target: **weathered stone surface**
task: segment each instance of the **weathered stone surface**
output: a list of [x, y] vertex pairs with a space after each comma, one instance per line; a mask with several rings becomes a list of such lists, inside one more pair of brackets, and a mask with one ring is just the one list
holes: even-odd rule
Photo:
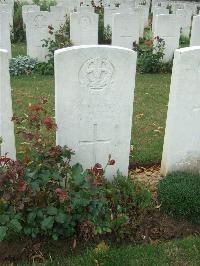
[[190, 47], [176, 50], [175, 55], [172, 76], [169, 101], [167, 119], [165, 134], [162, 164], [162, 174], [165, 175], [171, 172], [178, 171], [189, 171], [199, 173], [200, 171], [200, 125], [199, 121], [200, 113], [200, 92], [199, 88], [200, 80], [200, 47]]
[[190, 46], [200, 46], [200, 15], [196, 16], [193, 17], [192, 28], [191, 33]]
[[180, 25], [178, 19], [176, 15], [157, 15], [155, 19], [155, 22], [154, 37], [160, 36], [158, 37], [162, 38], [165, 42], [164, 56], [163, 61], [165, 61], [166, 62], [171, 60], [173, 58], [174, 52], [179, 46], [180, 32]]
[[113, 18], [113, 23], [112, 30], [113, 28], [112, 35], [112, 45], [119, 46], [126, 48], [132, 49], [133, 47], [133, 42], [139, 43], [139, 36], [140, 24], [138, 16], [135, 15], [137, 14], [132, 13], [126, 14], [115, 14]]
[[111, 180], [119, 168], [121, 173], [127, 176], [128, 172], [133, 106], [133, 98], [135, 83], [136, 61], [137, 53], [124, 48], [109, 46], [80, 46], [78, 47], [66, 48], [61, 50], [57, 50], [55, 54], [55, 74], [56, 106], [56, 122], [58, 126], [57, 135], [57, 144], [62, 146], [67, 145], [75, 151], [72, 163], [80, 162], [84, 168], [89, 168], [95, 164], [100, 163], [105, 166], [108, 160], [109, 153], [117, 164], [106, 169], [106, 177]]
[[26, 23], [26, 31], [27, 49], [27, 53], [30, 57], [35, 58], [42, 62], [48, 61], [47, 55], [49, 54], [48, 47], [43, 47], [44, 41], [43, 42], [44, 38], [46, 40], [53, 37], [49, 33], [49, 31], [48, 26], [52, 24], [52, 18], [50, 14], [50, 12], [45, 11], [42, 11], [38, 12], [29, 12], [29, 18]]
[[10, 59], [11, 57], [11, 48], [10, 31], [10, 26], [9, 22], [10, 16], [9, 18], [9, 13], [5, 12], [0, 12], [0, 49], [4, 49], [8, 51], [8, 55]]
[[12, 108], [11, 89], [10, 85], [9, 64], [8, 57], [9, 55], [7, 51], [5, 50], [0, 49], [0, 96], [1, 94], [0, 101], [0, 136], [3, 140], [2, 144], [0, 146], [0, 153], [3, 157], [6, 153], [8, 155], [7, 156], [13, 159], [17, 158], [16, 157], [15, 141], [14, 128], [13, 122], [11, 120], [13, 115]]
[[76, 45], [93, 45], [98, 44], [98, 18], [99, 18], [98, 14], [92, 13], [79, 12], [75, 12], [70, 14], [70, 38], [73, 44]]

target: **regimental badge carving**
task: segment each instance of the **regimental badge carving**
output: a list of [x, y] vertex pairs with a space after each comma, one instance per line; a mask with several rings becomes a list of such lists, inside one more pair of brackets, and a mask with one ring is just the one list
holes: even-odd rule
[[34, 19], [33, 25], [36, 27], [41, 28], [47, 27], [48, 26], [48, 22], [46, 17], [42, 15], [37, 15]]
[[106, 89], [112, 85], [114, 72], [114, 67], [108, 59], [99, 57], [94, 58], [90, 59], [84, 63], [80, 69], [79, 75], [79, 79], [80, 85], [88, 88], [92, 90], [101, 90]]

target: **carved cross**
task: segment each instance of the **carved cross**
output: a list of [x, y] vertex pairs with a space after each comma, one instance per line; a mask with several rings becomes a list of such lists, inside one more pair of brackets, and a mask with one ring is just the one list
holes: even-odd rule
[[94, 166], [97, 162], [97, 145], [102, 144], [109, 144], [110, 140], [102, 139], [98, 139], [97, 132], [97, 126], [99, 125], [95, 124], [93, 126], [93, 139], [91, 140], [84, 140], [79, 142], [80, 145], [92, 145], [92, 152], [93, 164]]

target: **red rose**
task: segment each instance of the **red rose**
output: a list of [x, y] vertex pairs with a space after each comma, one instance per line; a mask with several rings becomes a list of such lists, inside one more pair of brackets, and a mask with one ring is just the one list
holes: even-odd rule
[[48, 117], [46, 117], [43, 121], [43, 122], [47, 129], [51, 129], [55, 127], [55, 125], [52, 119]]
[[102, 175], [103, 173], [103, 168], [101, 164], [97, 163], [96, 163], [92, 170], [93, 170], [94, 174], [97, 175]]
[[67, 195], [66, 192], [62, 191], [62, 189], [61, 188], [57, 188], [55, 191], [56, 194], [60, 199], [65, 200], [67, 199]]
[[19, 181], [19, 183], [17, 185], [17, 189], [19, 192], [23, 192], [26, 191], [27, 185], [25, 181]]
[[111, 159], [113, 160], [109, 160], [108, 165], [115, 165], [115, 160]]

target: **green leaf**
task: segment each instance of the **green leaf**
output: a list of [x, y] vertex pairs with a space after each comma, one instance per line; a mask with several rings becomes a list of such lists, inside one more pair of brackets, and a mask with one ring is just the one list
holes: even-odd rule
[[59, 212], [61, 213], [57, 213], [59, 214], [55, 217], [55, 221], [58, 223], [63, 224], [67, 222], [67, 214], [63, 213]]
[[8, 228], [5, 226], [0, 226], [0, 241], [3, 241], [6, 235]]
[[4, 214], [0, 215], [0, 224], [3, 225], [7, 224], [9, 221], [9, 216]]
[[75, 164], [72, 168], [72, 177], [75, 185], [78, 186], [82, 184], [84, 180], [83, 173], [83, 169], [81, 165], [77, 163], [78, 164]]
[[57, 215], [58, 210], [56, 209], [58, 208], [52, 207], [48, 207], [47, 210], [47, 214], [49, 215], [53, 215], [51, 216]]
[[58, 234], [53, 234], [52, 236], [53, 240], [57, 241], [58, 239]]
[[27, 220], [28, 224], [32, 224], [34, 221], [36, 217], [36, 212], [32, 212], [28, 214]]
[[26, 235], [31, 235], [32, 231], [30, 227], [25, 227], [23, 230]]
[[46, 218], [42, 221], [41, 226], [42, 230], [46, 231], [50, 229], [52, 229], [54, 222], [54, 217], [51, 216]]
[[9, 225], [12, 230], [18, 233], [22, 230], [22, 228], [21, 224], [18, 220], [14, 219], [12, 219]]
[[60, 181], [63, 179], [61, 175], [59, 173], [55, 172], [52, 174], [52, 175], [55, 180]]

